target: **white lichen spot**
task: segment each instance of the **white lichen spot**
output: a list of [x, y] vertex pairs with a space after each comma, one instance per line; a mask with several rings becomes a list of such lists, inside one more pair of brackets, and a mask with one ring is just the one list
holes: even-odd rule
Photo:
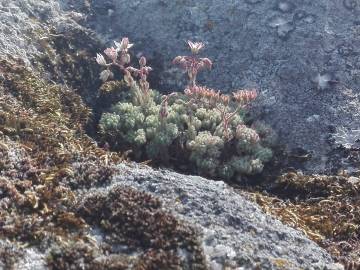
[[317, 85], [317, 88], [322, 90], [328, 88], [331, 81], [332, 80], [330, 75], [328, 74], [318, 74], [313, 78], [313, 82]]
[[310, 123], [318, 122], [320, 120], [320, 116], [316, 114], [310, 116], [305, 120]]
[[290, 33], [294, 30], [294, 26], [290, 23], [287, 23], [278, 27], [278, 36], [281, 38], [287, 38]]
[[108, 16], [110, 17], [114, 14], [114, 10], [112, 9], [108, 9]]
[[273, 28], [275, 28], [281, 26], [282, 26], [288, 23], [286, 20], [280, 17], [276, 17], [272, 19], [271, 19], [269, 23], [269, 26]]
[[278, 36], [283, 39], [286, 39], [289, 35], [295, 28], [292, 21], [288, 21], [280, 17], [275, 17], [271, 19], [268, 24], [271, 28], [276, 28]]

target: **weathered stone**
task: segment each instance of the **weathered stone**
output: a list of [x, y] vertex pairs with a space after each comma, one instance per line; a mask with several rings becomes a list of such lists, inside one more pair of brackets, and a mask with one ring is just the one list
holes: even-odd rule
[[129, 186], [138, 190], [147, 192], [161, 198], [164, 203], [164, 207], [172, 212], [181, 219], [197, 227], [202, 235], [202, 244], [209, 264], [216, 269], [223, 269], [219, 266], [229, 265], [236, 269], [236, 267], [244, 267], [244, 269], [256, 269], [256, 265], [262, 269], [281, 269], [280, 262], [288, 269], [330, 269], [343, 269], [342, 266], [334, 264], [329, 255], [298, 231], [288, 227], [272, 217], [263, 213], [261, 209], [223, 182], [209, 180], [196, 176], [188, 176], [163, 170], [158, 172], [148, 167], [135, 165], [121, 165], [121, 174], [115, 176], [110, 185], [103, 190], [99, 189], [81, 192], [80, 197], [99, 192], [103, 193], [120, 186]]

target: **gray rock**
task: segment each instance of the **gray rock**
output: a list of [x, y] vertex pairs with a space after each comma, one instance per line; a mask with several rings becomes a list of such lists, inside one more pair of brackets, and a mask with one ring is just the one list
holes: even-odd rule
[[54, 24], [58, 23], [60, 18], [64, 19], [64, 17], [60, 14], [61, 12], [59, 5], [56, 1], [38, 1], [34, 0], [18, 1], [0, 0], [0, 52], [1, 58], [9, 59], [9, 57], [22, 60], [26, 65], [30, 66], [34, 56], [40, 54], [39, 45], [39, 39], [46, 39], [46, 33], [49, 27], [46, 23]]
[[161, 198], [164, 203], [164, 207], [172, 212], [181, 219], [197, 227], [202, 235], [202, 243], [209, 265], [214, 269], [222, 269], [225, 264], [235, 269], [240, 266], [244, 269], [254, 269], [258, 267], [262, 269], [284, 269], [279, 266], [284, 264], [287, 269], [327, 269], [332, 266], [335, 270], [343, 268], [334, 264], [329, 254], [307, 238], [300, 232], [286, 226], [274, 218], [263, 213], [258, 206], [248, 201], [240, 194], [221, 181], [212, 181], [196, 176], [187, 176], [167, 171], [156, 171], [150, 168], [133, 164], [132, 166], [126, 165], [120, 165], [121, 173], [113, 179], [112, 183], [107, 188], [80, 192], [79, 197], [92, 196], [93, 192], [105, 192], [117, 186], [130, 186], [138, 190], [145, 191]]
[[356, 184], [360, 182], [360, 178], [356, 177], [349, 177], [348, 181], [352, 184]]
[[49, 268], [47, 267], [46, 266], [46, 260], [45, 255], [44, 253], [37, 250], [37, 249], [33, 248], [29, 247], [31, 248], [25, 248], [24, 253], [18, 262], [14, 265], [14, 269], [31, 270], [45, 270]]
[[[164, 90], [184, 89], [178, 79], [181, 73], [173, 68], [171, 64], [173, 57], [187, 53], [185, 40], [205, 41], [207, 47], [203, 54], [213, 59], [214, 67], [211, 72], [202, 74], [200, 81], [206, 85], [226, 91], [246, 87], [258, 87], [262, 93], [258, 103], [264, 117], [280, 135], [280, 142], [284, 143], [290, 152], [294, 149], [300, 148], [310, 153], [314, 157], [304, 165], [307, 170], [315, 172], [331, 171], [333, 165], [328, 158], [337, 145], [329, 142], [329, 127], [336, 130], [344, 127], [353, 130], [358, 130], [360, 125], [359, 92], [358, 87], [360, 79], [359, 34], [358, 35], [360, 7], [358, 1], [348, 0], [341, 1], [279, 0], [275, 1], [255, 0], [238, 1], [220, 0], [142, 0], [132, 1], [110, 0], [94, 0], [92, 5], [93, 15], [88, 22], [108, 42], [128, 35], [136, 45], [134, 50], [149, 56], [151, 65], [155, 68], [154, 86]], [[320, 121], [310, 121], [315, 114]]]
[[16, 269], [29, 270], [43, 270], [47, 269], [46, 266], [45, 258], [44, 254], [31, 247], [25, 248], [20, 247], [20, 243], [19, 245], [0, 239], [0, 270]]

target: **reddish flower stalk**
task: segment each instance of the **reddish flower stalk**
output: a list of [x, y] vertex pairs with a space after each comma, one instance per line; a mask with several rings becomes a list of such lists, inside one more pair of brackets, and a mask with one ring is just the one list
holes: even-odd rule
[[210, 59], [206, 58], [201, 58], [197, 57], [197, 53], [198, 54], [200, 50], [204, 48], [204, 44], [202, 43], [188, 41], [188, 44], [191, 50], [192, 54], [191, 56], [178, 56], [173, 60], [173, 64], [177, 64], [178, 65], [187, 72], [189, 79], [189, 87], [193, 87], [196, 86], [196, 80], [198, 72], [204, 69], [211, 69], [212, 65], [212, 63]]
[[230, 122], [233, 118], [238, 112], [240, 108], [241, 107], [237, 107], [234, 111], [230, 112], [228, 112], [229, 108], [228, 106], [224, 107], [222, 107], [216, 106], [216, 109], [220, 112], [222, 121], [224, 136], [227, 140], [231, 140], [231, 137], [229, 131], [229, 126]]
[[163, 95], [162, 97], [162, 101], [160, 105], [159, 116], [162, 123], [163, 123], [168, 116], [168, 101], [170, 97], [176, 95], [176, 93], [172, 93], [168, 95]]
[[162, 101], [160, 106], [159, 115], [160, 118], [162, 122], [167, 118], [168, 114], [168, 101], [169, 97], [165, 95], [163, 96], [162, 97]]

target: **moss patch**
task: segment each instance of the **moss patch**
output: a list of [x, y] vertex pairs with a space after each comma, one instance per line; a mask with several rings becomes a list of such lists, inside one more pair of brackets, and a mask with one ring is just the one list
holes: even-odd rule
[[[177, 242], [172, 242], [178, 236], [180, 242], [194, 248], [192, 254], [201, 261], [201, 252], [196, 249], [196, 235], [193, 230], [160, 209], [154, 209], [154, 214], [164, 218], [163, 222], [158, 224], [147, 236], [148, 242], [152, 243], [152, 238], [158, 244], [154, 247], [144, 246], [146, 251], [134, 261], [131, 256], [115, 252], [108, 254], [106, 247], [97, 247], [89, 237], [89, 229], [100, 220], [88, 220], [89, 216], [78, 210], [80, 206], [76, 190], [104, 185], [109, 181], [114, 173], [120, 173], [114, 165], [127, 159], [120, 153], [110, 152], [98, 147], [94, 141], [86, 135], [84, 129], [91, 112], [79, 95], [70, 89], [45, 80], [38, 74], [27, 70], [19, 65], [1, 61], [1, 70], [3, 77], [0, 95], [0, 239], [7, 239], [10, 248], [0, 248], [1, 254], [8, 254], [16, 244], [35, 247], [43, 251], [51, 249], [48, 259], [48, 266], [53, 269], [66, 269], [83, 266], [87, 269], [122, 269], [129, 266], [129, 262], [139, 265], [138, 269], [160, 269], [153, 266], [166, 257], [166, 269], [177, 269], [172, 267], [178, 261], [176, 253]], [[108, 202], [100, 201], [106, 209], [120, 207], [116, 219], [127, 219], [126, 212], [132, 212], [137, 219], [141, 219], [144, 213], [152, 213], [144, 204], [154, 202], [156, 207], [160, 208], [160, 203], [148, 195], [131, 190], [116, 191], [123, 196], [120, 201]], [[15, 250], [19, 256], [12, 256], [13, 260], [0, 261], [9, 269], [15, 265], [18, 257], [22, 254], [22, 250]], [[126, 243], [137, 242], [138, 250], [142, 247], [135, 235], [127, 234], [123, 238]], [[168, 240], [173, 246], [167, 245], [162, 239]], [[118, 233], [118, 228], [114, 225], [113, 231]], [[148, 201], [140, 202], [147, 197]], [[134, 223], [142, 221], [134, 219]], [[158, 235], [159, 231], [165, 235]]]
[[195, 230], [189, 226], [178, 220], [172, 215], [163, 210], [160, 201], [148, 194], [129, 188], [119, 187], [115, 187], [108, 194], [104, 193], [99, 193], [87, 197], [78, 209], [80, 215], [84, 217], [87, 222], [100, 228], [104, 234], [105, 242], [111, 246], [121, 246], [126, 247], [126, 253], [140, 254], [130, 260], [133, 269], [206, 269], [204, 256]]
[[[293, 172], [282, 175], [277, 179], [275, 192], [279, 197], [270, 196], [269, 194], [257, 193], [253, 193], [249, 196], [260, 205], [265, 211], [278, 217], [286, 224], [302, 230], [308, 237], [315, 241], [328, 250], [336, 260], [350, 266], [360, 265], [360, 179], [343, 175], [330, 176], [322, 175], [305, 175]], [[356, 268], [345, 268], [348, 269], [358, 269]]]

